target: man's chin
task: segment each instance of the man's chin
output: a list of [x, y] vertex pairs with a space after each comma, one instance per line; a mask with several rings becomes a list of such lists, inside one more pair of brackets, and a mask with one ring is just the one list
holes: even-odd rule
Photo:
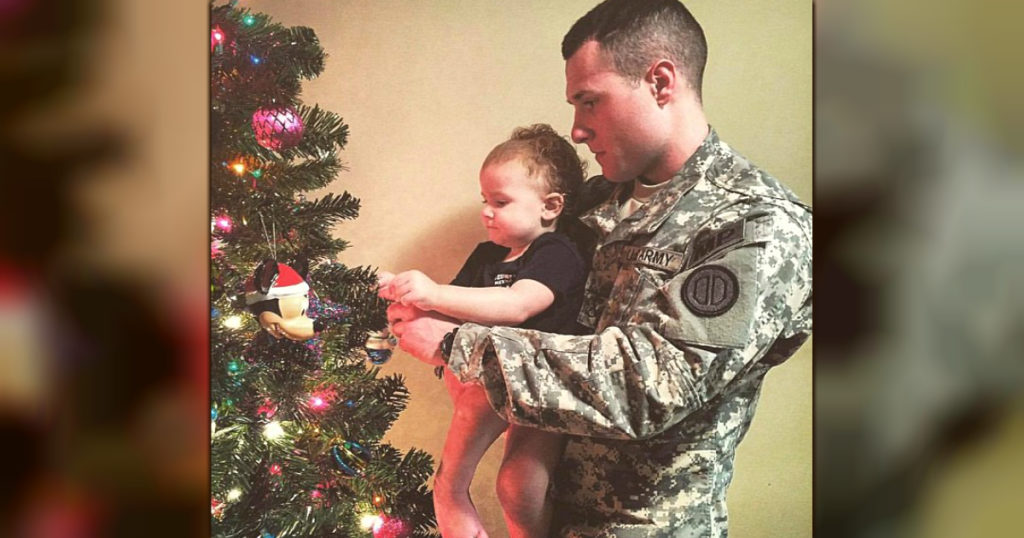
[[602, 174], [605, 179], [613, 183], [621, 183], [629, 181], [635, 178], [635, 175], [631, 176], [614, 170], [606, 170], [602, 168]]

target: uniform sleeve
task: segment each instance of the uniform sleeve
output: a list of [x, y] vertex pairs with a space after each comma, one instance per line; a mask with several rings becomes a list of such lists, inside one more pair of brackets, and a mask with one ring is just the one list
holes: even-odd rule
[[[494, 409], [509, 422], [563, 433], [622, 439], [642, 439], [657, 435], [682, 420], [758, 368], [763, 369], [790, 356], [808, 335], [811, 292], [811, 250], [809, 225], [802, 224], [780, 209], [770, 215], [773, 225], [765, 240], [724, 250], [662, 282], [647, 282], [633, 300], [635, 312], [628, 323], [609, 327], [594, 336], [557, 335], [519, 329], [465, 324], [459, 331], [448, 366], [463, 382], [476, 380], [483, 386]], [[717, 314], [699, 299], [716, 287], [714, 276], [728, 279], [729, 274], [736, 275], [735, 299], [724, 313]]]
[[530, 279], [539, 282], [547, 287], [557, 296], [564, 298], [574, 291], [578, 291], [585, 279], [585, 272], [583, 262], [575, 248], [565, 239], [559, 239], [553, 236], [548, 236], [543, 242], [531, 248], [529, 263], [522, 267], [517, 276], [517, 280]]

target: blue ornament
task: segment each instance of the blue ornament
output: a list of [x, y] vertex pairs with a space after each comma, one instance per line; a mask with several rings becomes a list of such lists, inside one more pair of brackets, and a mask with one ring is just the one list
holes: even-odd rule
[[273, 534], [268, 532], [264, 532], [261, 536], [261, 538], [275, 538], [275, 534], [274, 536]]
[[211, 318], [215, 319], [215, 318], [219, 317], [220, 313], [218, 309], [212, 306], [211, 311]]
[[345, 441], [340, 445], [336, 445], [331, 448], [331, 456], [338, 468], [350, 477], [361, 476], [366, 465], [371, 459], [371, 454], [369, 450], [357, 442], [351, 441]]
[[375, 365], [381, 365], [389, 361], [391, 357], [392, 351], [387, 349], [371, 349], [367, 348], [366, 352], [371, 363]]
[[379, 331], [372, 331], [368, 333], [365, 345], [365, 350], [369, 359], [373, 364], [378, 365], [384, 364], [391, 358], [392, 350], [395, 346], [397, 341], [390, 333], [387, 329]]
[[219, 416], [218, 412], [216, 408], [211, 407], [211, 420], [216, 420]]

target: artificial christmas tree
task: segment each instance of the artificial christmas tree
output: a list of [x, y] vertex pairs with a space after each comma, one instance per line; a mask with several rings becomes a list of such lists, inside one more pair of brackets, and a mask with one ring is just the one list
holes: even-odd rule
[[311, 28], [285, 28], [264, 15], [231, 4], [211, 6], [211, 416], [211, 522], [214, 536], [436, 536], [430, 494], [425, 485], [433, 467], [429, 455], [414, 448], [405, 454], [381, 441], [409, 397], [401, 376], [381, 376], [377, 366], [389, 356], [383, 304], [376, 296], [376, 273], [370, 268], [348, 268], [334, 260], [347, 243], [330, 235], [333, 224], [358, 215], [359, 200], [347, 193], [306, 200], [306, 192], [329, 185], [342, 169], [337, 153], [346, 144], [348, 130], [339, 115], [299, 102], [300, 81], [318, 76], [326, 58]]

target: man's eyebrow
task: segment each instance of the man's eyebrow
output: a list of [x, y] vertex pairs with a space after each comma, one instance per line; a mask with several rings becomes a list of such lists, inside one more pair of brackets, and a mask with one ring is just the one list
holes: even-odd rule
[[567, 100], [567, 104], [573, 104], [574, 102], [582, 100], [590, 92], [587, 90], [580, 90], [574, 94], [571, 98]]

